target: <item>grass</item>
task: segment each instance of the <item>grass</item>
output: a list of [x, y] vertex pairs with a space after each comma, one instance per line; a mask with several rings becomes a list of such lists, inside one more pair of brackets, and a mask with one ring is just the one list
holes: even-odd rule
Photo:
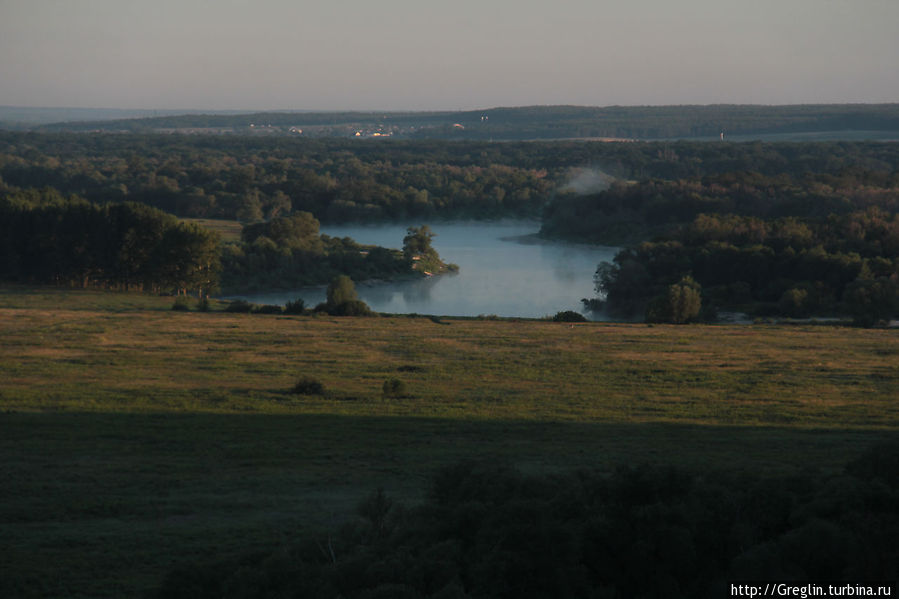
[[[574, 325], [537, 321], [409, 318], [332, 318], [171, 311], [172, 299], [128, 294], [17, 288], [0, 289], [0, 539], [0, 596], [139, 597], [175, 563], [268, 548], [296, 535], [331, 529], [351, 515], [356, 502], [378, 486], [407, 502], [422, 498], [428, 478], [439, 466], [474, 457], [508, 462], [535, 474], [574, 468], [608, 469], [625, 462], [671, 463], [695, 470], [718, 468], [787, 473], [813, 467], [832, 473], [872, 443], [899, 435], [899, 338], [895, 331], [809, 326], [655, 326], [596, 323]], [[304, 376], [323, 382], [324, 395], [295, 395], [290, 389]], [[401, 398], [382, 398], [383, 382], [394, 378], [404, 382], [408, 392]]]
[[240, 241], [243, 226], [239, 221], [233, 220], [216, 219], [194, 218], [182, 218], [181, 220], [185, 222], [194, 224], [218, 233], [224, 242], [233, 242]]

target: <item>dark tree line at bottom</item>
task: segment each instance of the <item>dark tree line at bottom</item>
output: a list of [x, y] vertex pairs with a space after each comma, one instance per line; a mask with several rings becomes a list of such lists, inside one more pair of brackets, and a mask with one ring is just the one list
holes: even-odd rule
[[479, 462], [466, 462], [441, 470], [434, 478], [426, 501], [419, 507], [405, 508], [378, 489], [358, 506], [358, 519], [332, 534], [324, 533], [241, 559], [179, 566], [169, 573], [154, 596], [170, 598], [412, 598], [688, 598], [728, 596], [729, 582], [753, 580], [895, 581], [899, 575], [899, 445], [875, 446], [836, 475], [808, 474], [774, 477], [724, 472], [696, 474], [672, 467], [621, 467], [610, 474], [587, 472], [541, 477], [526, 476], [512, 468]]

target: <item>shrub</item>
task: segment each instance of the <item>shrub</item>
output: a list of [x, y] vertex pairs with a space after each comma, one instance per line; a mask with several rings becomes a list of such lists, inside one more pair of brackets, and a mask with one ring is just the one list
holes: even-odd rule
[[190, 311], [189, 298], [185, 296], [177, 296], [172, 306], [172, 310], [177, 311]]
[[405, 383], [399, 379], [393, 378], [385, 380], [382, 386], [382, 396], [385, 398], [398, 398], [405, 397], [407, 392]]
[[305, 310], [305, 301], [301, 298], [297, 298], [296, 300], [287, 302], [283, 310], [285, 314], [303, 314]]
[[225, 309], [226, 312], [243, 313], [247, 313], [251, 312], [253, 308], [252, 304], [244, 300], [232, 300]]
[[843, 301], [849, 312], [853, 315], [854, 323], [861, 326], [870, 327], [882, 321], [886, 321], [899, 312], [899, 284], [887, 278], [880, 278], [873, 280], [857, 280], [849, 285], [844, 293]]
[[587, 319], [581, 314], [577, 312], [569, 310], [559, 312], [551, 319], [555, 322], [587, 322]]
[[264, 304], [253, 307], [252, 313], [263, 314], [281, 314], [283, 311], [282, 307], [277, 305], [272, 305]]
[[209, 301], [207, 297], [203, 297], [198, 304], [197, 310], [201, 312], [206, 312], [210, 311], [210, 306]]
[[333, 305], [327, 305], [326, 310], [330, 315], [337, 316], [370, 316], [374, 314], [368, 305], [364, 302], [360, 300], [352, 300]]
[[325, 386], [318, 380], [309, 376], [303, 377], [296, 383], [292, 389], [292, 393], [303, 395], [325, 395]]

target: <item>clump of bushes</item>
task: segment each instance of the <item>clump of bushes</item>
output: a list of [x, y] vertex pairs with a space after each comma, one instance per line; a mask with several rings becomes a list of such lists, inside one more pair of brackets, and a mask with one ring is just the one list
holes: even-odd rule
[[244, 300], [232, 300], [225, 309], [226, 312], [239, 313], [247, 313], [251, 312], [254, 305]]
[[552, 319], [555, 322], [587, 322], [586, 317], [579, 313], [571, 310], [567, 310], [558, 312]]
[[325, 388], [322, 382], [312, 377], [305, 376], [300, 378], [291, 391], [292, 393], [302, 395], [325, 395]]
[[382, 386], [382, 396], [385, 398], [401, 398], [407, 396], [407, 389], [405, 383], [401, 380], [394, 378], [386, 379]]
[[174, 311], [190, 311], [190, 302], [188, 296], [177, 296], [173, 304], [171, 309]]
[[285, 306], [283, 312], [285, 314], [303, 314], [305, 310], [305, 303], [302, 298], [298, 298], [293, 301], [288, 301]]
[[283, 310], [281, 306], [277, 305], [272, 305], [264, 304], [262, 305], [254, 306], [252, 312], [258, 314], [282, 314]]

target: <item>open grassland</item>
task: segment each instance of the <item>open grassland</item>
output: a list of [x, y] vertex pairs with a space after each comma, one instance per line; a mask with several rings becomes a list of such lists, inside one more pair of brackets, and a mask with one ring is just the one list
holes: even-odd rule
[[[896, 331], [814, 326], [655, 326], [601, 323], [569, 324], [540, 321], [403, 318], [344, 318], [170, 311], [171, 298], [85, 292], [52, 293], [40, 295], [0, 294], [2, 402], [6, 409], [316, 414], [590, 422], [674, 422], [698, 424], [788, 424], [794, 426], [888, 428], [899, 426], [899, 336]], [[287, 393], [302, 375], [322, 381], [327, 393], [313, 398]], [[409, 397], [382, 400], [380, 387], [388, 377], [405, 381]]]
[[[733, 469], [786, 473], [812, 468], [833, 472], [875, 442], [895, 438], [899, 429], [899, 335], [896, 331], [810, 326], [655, 326], [596, 323], [577, 325], [539, 321], [385, 318], [368, 319], [170, 311], [173, 299], [129, 294], [0, 288], [0, 497], [0, 596], [134, 597], [149, 588], [176, 562], [271, 547], [300, 533], [331, 528], [347, 518], [358, 500], [379, 485], [401, 499], [416, 501], [436, 468], [467, 458], [501, 460], [535, 473], [575, 468], [609, 469], [624, 462], [672, 463], [692, 469]], [[323, 382], [323, 396], [298, 396], [287, 392], [304, 375]], [[405, 382], [409, 397], [381, 398], [381, 385], [391, 377]]]

